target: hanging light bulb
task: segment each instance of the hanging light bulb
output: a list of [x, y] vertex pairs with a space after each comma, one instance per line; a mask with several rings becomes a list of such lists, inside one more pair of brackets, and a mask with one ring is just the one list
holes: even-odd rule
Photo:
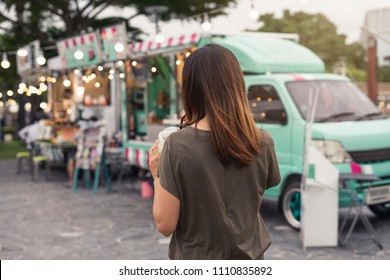
[[165, 38], [163, 34], [159, 31], [156, 35], [155, 37], [155, 41], [160, 44], [164, 42]]
[[10, 67], [10, 62], [8, 60], [7, 55], [8, 54], [4, 53], [3, 54], [1, 65], [2, 68], [7, 69]]
[[45, 102], [41, 102], [40, 104], [40, 108], [43, 110], [45, 110], [47, 107], [47, 103]]
[[258, 10], [255, 9], [253, 1], [252, 0], [251, 6], [251, 10], [249, 12], [249, 17], [253, 19], [257, 19], [259, 15], [259, 14]]
[[31, 107], [32, 107], [31, 103], [25, 103], [24, 107], [25, 111], [30, 112], [31, 111]]
[[36, 94], [37, 92], [37, 88], [33, 86], [29, 86], [28, 90], [30, 93], [31, 94]]
[[18, 56], [23, 57], [27, 56], [28, 54], [28, 50], [24, 48], [20, 48], [22, 49], [18, 49], [17, 54]]
[[209, 32], [210, 31], [212, 26], [211, 25], [210, 20], [209, 22], [208, 16], [209, 15], [205, 14], [203, 23], [202, 24], [202, 30], [206, 32]]
[[84, 55], [84, 53], [79, 49], [75, 51], [74, 56], [77, 60], [79, 60], [83, 59]]
[[24, 90], [25, 88], [26, 90], [27, 86], [24, 82], [22, 82], [19, 84], [19, 88]]
[[36, 60], [36, 62], [39, 63], [37, 64], [41, 66], [45, 64], [46, 62], [46, 60], [43, 54], [42, 49], [41, 51], [40, 49], [39, 54]]
[[67, 76], [65, 76], [63, 81], [63, 85], [66, 87], [69, 87], [71, 84], [71, 82]]
[[121, 42], [117, 42], [114, 46], [115, 51], [119, 53], [122, 52], [123, 52], [124, 48], [124, 46]]
[[48, 88], [46, 84], [44, 83], [40, 83], [39, 85], [39, 89], [42, 91], [46, 91]]

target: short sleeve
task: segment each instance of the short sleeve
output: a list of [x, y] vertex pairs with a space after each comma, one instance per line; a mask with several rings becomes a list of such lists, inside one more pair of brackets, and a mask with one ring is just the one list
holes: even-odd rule
[[163, 149], [161, 153], [159, 167], [158, 171], [158, 175], [160, 179], [160, 185], [170, 193], [179, 199], [179, 193], [178, 186], [175, 174], [173, 156], [171, 149], [172, 145], [168, 138], [164, 145]]
[[267, 189], [271, 187], [275, 186], [280, 183], [281, 178], [280, 173], [279, 167], [274, 147], [274, 142], [272, 138], [273, 137], [269, 137], [269, 141], [267, 149], [268, 150], [267, 154], [268, 168], [267, 185], [266, 187]]

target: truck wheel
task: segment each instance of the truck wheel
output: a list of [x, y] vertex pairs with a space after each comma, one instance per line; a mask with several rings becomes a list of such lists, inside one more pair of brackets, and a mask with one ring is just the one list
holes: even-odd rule
[[390, 201], [388, 202], [387, 202], [379, 204], [369, 205], [370, 210], [374, 213], [379, 217], [390, 217]]
[[295, 229], [300, 229], [301, 204], [300, 181], [295, 181], [286, 187], [282, 193], [281, 202], [282, 212], [285, 219], [289, 225]]

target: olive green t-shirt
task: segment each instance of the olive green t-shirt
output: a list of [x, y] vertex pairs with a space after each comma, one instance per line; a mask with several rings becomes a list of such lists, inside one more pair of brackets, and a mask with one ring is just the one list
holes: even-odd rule
[[180, 212], [177, 226], [172, 236], [169, 247], [169, 258], [174, 259], [261, 259], [265, 250], [271, 245], [271, 240], [259, 211], [264, 191], [268, 188], [277, 185], [280, 181], [280, 174], [274, 150], [274, 143], [270, 135], [262, 130], [263, 140], [260, 154], [248, 166], [239, 168], [234, 166], [224, 167], [218, 158], [211, 141], [211, 132], [197, 129], [189, 126], [170, 135], [166, 141], [161, 154], [159, 169], [160, 185], [180, 200]]

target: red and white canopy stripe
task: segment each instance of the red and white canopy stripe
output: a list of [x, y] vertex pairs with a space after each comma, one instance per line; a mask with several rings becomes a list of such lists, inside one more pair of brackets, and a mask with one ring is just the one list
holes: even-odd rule
[[62, 49], [66, 49], [75, 48], [85, 45], [90, 45], [97, 41], [97, 38], [96, 33], [90, 33], [88, 34], [77, 36], [63, 40], [57, 42], [57, 47]]
[[163, 43], [158, 43], [153, 39], [148, 40], [139, 42], [137, 42], [130, 44], [129, 49], [130, 47], [130, 54], [138, 53], [147, 52], [164, 48], [167, 48], [187, 45], [197, 43], [200, 37], [201, 36], [197, 33], [194, 33], [190, 34], [183, 34], [179, 36], [175, 37], [174, 36], [166, 38], [165, 39]]

